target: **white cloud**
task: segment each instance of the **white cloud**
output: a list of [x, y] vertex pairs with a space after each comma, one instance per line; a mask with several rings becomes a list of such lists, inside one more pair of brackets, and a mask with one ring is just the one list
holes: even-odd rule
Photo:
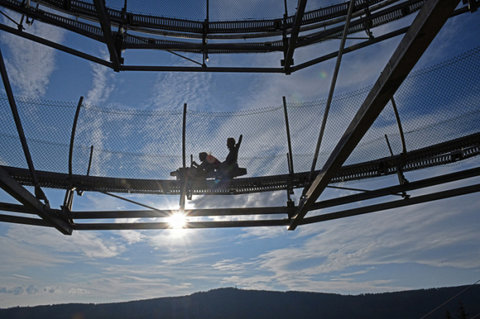
[[[86, 95], [85, 104], [90, 105], [99, 106], [106, 101], [107, 101], [115, 86], [114, 83], [113, 71], [109, 68], [95, 63], [91, 63], [92, 71], [92, 86]], [[102, 52], [103, 59], [107, 57], [106, 52]]]
[[[301, 228], [299, 232], [306, 228], [311, 235], [303, 242], [298, 242], [288, 247], [276, 249], [259, 256], [261, 268], [270, 271], [276, 279], [290, 289], [299, 288], [298, 282], [304, 280], [311, 286], [317, 281], [316, 276], [324, 274], [347, 272], [348, 276], [353, 276], [349, 269], [353, 267], [364, 266], [368, 270], [372, 270], [371, 266], [393, 264], [420, 264], [435, 267], [476, 268], [480, 267], [479, 261], [468, 252], [456, 252], [457, 247], [475, 245], [477, 223], [466, 226], [458, 219], [471, 218], [479, 202], [471, 195], [460, 213], [456, 201], [451, 200], [399, 209], [393, 211], [351, 218]], [[295, 277], [287, 276], [295, 270]], [[353, 282], [350, 287], [354, 287]]]
[[[19, 89], [19, 94], [24, 96], [37, 98], [43, 96], [46, 92], [50, 81], [50, 77], [55, 70], [56, 58], [56, 50], [26, 39], [3, 32], [0, 36], [0, 41], [4, 43], [9, 49], [11, 53], [10, 58], [6, 60], [6, 65], [9, 75], [10, 82]], [[62, 43], [65, 36], [65, 31], [55, 27], [36, 21], [31, 26], [25, 25], [26, 31], [56, 43]], [[8, 14], [14, 17], [14, 19], [19, 20], [20, 16], [14, 13], [10, 12]], [[4, 23], [12, 26], [12, 23], [2, 16]]]
[[[0, 247], [0, 251], [3, 255], [2, 262], [0, 265], [0, 271], [5, 272], [11, 271], [13, 269], [19, 270], [26, 266], [50, 267], [50, 266], [62, 264], [66, 264], [72, 262], [65, 256], [59, 256], [49, 252], [49, 253], [39, 250], [35, 247], [22, 241], [10, 236], [1, 236], [2, 245]], [[17, 227], [11, 226], [21, 231], [25, 232], [22, 228], [28, 232], [32, 227], [24, 226]]]
[[28, 276], [17, 274], [13, 274], [12, 276], [19, 279], [28, 280], [33, 279], [29, 276]]
[[[112, 154], [104, 151], [99, 152], [99, 150], [103, 150], [108, 137], [105, 133], [105, 127], [106, 121], [104, 116], [98, 116], [98, 112], [88, 112], [88, 107], [100, 107], [107, 101], [115, 87], [115, 80], [112, 70], [99, 64], [91, 63], [92, 71], [92, 88], [87, 92], [84, 103], [86, 109], [80, 118], [76, 135], [78, 140], [85, 141], [86, 145], [93, 145], [97, 151], [93, 153], [91, 171], [91, 175], [101, 175], [105, 176], [107, 169], [104, 164], [109, 160]], [[106, 58], [106, 52], [102, 51], [102, 55]]]
[[[466, 197], [301, 227], [295, 232], [287, 232], [284, 227], [213, 230], [185, 230], [185, 237], [174, 237], [172, 231], [75, 232], [72, 237], [65, 237], [54, 230], [25, 226], [8, 226], [6, 233], [1, 235], [0, 255], [4, 256], [0, 265], [2, 284], [1, 290], [26, 294], [27, 290], [35, 294], [35, 299], [2, 299], [2, 305], [71, 302], [73, 295], [75, 300], [93, 302], [123, 300], [183, 294], [207, 288], [230, 285], [251, 289], [280, 289], [343, 292], [371, 292], [412, 288], [410, 284], [402, 282], [398, 273], [382, 275], [377, 272], [392, 265], [408, 268], [411, 264], [449, 272], [449, 278], [457, 278], [452, 272], [470, 271], [478, 273], [478, 219], [476, 213], [479, 199], [471, 195]], [[223, 75], [161, 73], [152, 89], [151, 109], [159, 110], [180, 111], [185, 101], [193, 109], [219, 110], [238, 109], [243, 106], [281, 106], [281, 96], [286, 95], [289, 102], [310, 100], [327, 94], [333, 61], [291, 75], [239, 76], [234, 78]], [[221, 118], [211, 133], [201, 141], [192, 142], [194, 150], [218, 150], [220, 160], [226, 154], [225, 137], [245, 134], [240, 157], [264, 155], [269, 151], [283, 153], [284, 149], [268, 149], [270, 141], [278, 139], [284, 145], [283, 111], [279, 109], [264, 122], [258, 114], [239, 121], [235, 118]], [[344, 57], [338, 92], [372, 83], [394, 47], [394, 40]], [[236, 207], [285, 205], [286, 192], [275, 193], [228, 196], [194, 197], [193, 205], [200, 207]], [[163, 126], [158, 117], [141, 123], [147, 135], [159, 127], [166, 131], [164, 136], [150, 136], [143, 151], [155, 154], [165, 154], [167, 145], [180, 154], [180, 116]], [[101, 66], [92, 66], [92, 88], [86, 95], [88, 102], [94, 105], [107, 103], [117, 83], [113, 71]], [[125, 209], [127, 205], [103, 196], [99, 197], [86, 193], [80, 205], [83, 209]], [[320, 117], [310, 117], [293, 132], [309, 136], [315, 142]], [[338, 127], [343, 127], [353, 115], [339, 102], [330, 115], [340, 119], [331, 136], [336, 137]], [[274, 171], [280, 164], [272, 163], [267, 155], [259, 160], [256, 167], [245, 164], [251, 174]], [[105, 121], [90, 117], [88, 132], [99, 134], [97, 148], [105, 144], [103, 130]], [[429, 121], [428, 117], [405, 120], [405, 126], [418, 126], [415, 120]], [[55, 273], [54, 280], [37, 275], [38, 268], [49, 274]], [[374, 179], [365, 183], [373, 188], [386, 181]], [[432, 176], [440, 172], [450, 171], [451, 167], [443, 167], [430, 171]], [[329, 52], [339, 46], [332, 42], [322, 47]], [[304, 143], [295, 150], [311, 152], [311, 147]], [[310, 54], [299, 50], [295, 56], [300, 60]], [[228, 91], [219, 83], [229, 81], [232, 89]], [[200, 117], [196, 121], [200, 128], [206, 121]], [[139, 198], [154, 206], [156, 200]], [[393, 131], [395, 126], [384, 126], [385, 131]], [[171, 144], [162, 144], [163, 139], [171, 139]], [[438, 286], [445, 282], [441, 278], [434, 283]], [[131, 118], [124, 116], [125, 123], [130, 124]], [[122, 126], [122, 134], [126, 135], [126, 126]], [[395, 180], [393, 175], [384, 179]], [[307, 132], [305, 126], [314, 128]], [[103, 173], [98, 167], [94, 172]]]
[[68, 290], [69, 295], [70, 294], [75, 295], [85, 295], [89, 294], [89, 290], [87, 289], [81, 288], [77, 288], [73, 287]]
[[[95, 259], [109, 258], [117, 256], [121, 254], [125, 251], [125, 247], [121, 244], [117, 243], [114, 239], [104, 239], [96, 233], [80, 232], [74, 232], [71, 237], [63, 235], [54, 229], [39, 227], [28, 227], [15, 225], [10, 227], [2, 240], [8, 241], [10, 247], [16, 247], [15, 252], [15, 256], [12, 256], [12, 262], [16, 262], [25, 266], [31, 266], [32, 264], [38, 264], [44, 266], [52, 266], [60, 264], [73, 262], [71, 258], [66, 257], [66, 255]], [[20, 258], [26, 261], [21, 263]], [[31, 259], [33, 262], [26, 262]]]
[[210, 95], [212, 89], [209, 85], [213, 76], [209, 73], [178, 73], [164, 72], [158, 74], [152, 88], [152, 95], [150, 103], [152, 107], [158, 110], [183, 110], [184, 103], [186, 103], [191, 107], [195, 108], [200, 105], [203, 106], [205, 102], [205, 97]]

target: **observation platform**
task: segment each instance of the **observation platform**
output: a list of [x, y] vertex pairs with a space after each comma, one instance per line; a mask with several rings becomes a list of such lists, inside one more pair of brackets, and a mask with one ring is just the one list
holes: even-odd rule
[[[395, 174], [409, 171], [456, 162], [460, 160], [469, 158], [480, 154], [480, 132], [467, 136], [398, 155], [342, 167], [332, 179], [330, 183], [337, 183]], [[70, 189], [74, 188], [79, 191], [126, 193], [159, 194], [177, 195], [181, 193], [182, 182], [177, 180], [157, 180], [101, 177], [76, 175], [69, 176], [68, 174], [42, 171], [36, 171], [39, 186], [43, 187], [61, 189]], [[234, 179], [221, 181], [193, 179], [187, 183], [188, 192], [195, 195], [229, 195], [273, 191], [307, 187], [311, 181], [309, 180], [310, 172], [300, 172], [292, 175], [288, 174]], [[28, 169], [1, 166], [20, 184], [31, 186], [33, 182]], [[317, 171], [312, 176], [316, 176], [321, 172]]]

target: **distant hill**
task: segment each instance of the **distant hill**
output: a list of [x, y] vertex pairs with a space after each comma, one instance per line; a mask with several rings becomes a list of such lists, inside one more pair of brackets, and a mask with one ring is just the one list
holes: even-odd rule
[[[371, 319], [382, 318], [396, 319], [420, 318], [467, 287], [444, 288], [387, 293], [358, 295], [354, 296], [333, 294], [301, 292], [281, 292], [246, 290], [231, 288], [225, 288], [196, 293], [188, 296], [161, 298], [118, 303], [100, 304], [68, 304], [0, 309], [0, 318], [11, 319], [73, 318], [78, 319], [107, 318], [136, 318], [143, 319], [158, 318], [167, 319], [171, 318], [206, 319], [263, 319], [267, 318], [284, 319], [300, 318], [305, 319], [354, 318], [358, 319], [365, 318]], [[472, 287], [466, 292], [453, 300], [427, 318], [447, 318], [447, 309], [452, 318], [462, 319], [460, 308], [464, 309], [467, 314], [466, 318], [472, 318], [480, 313], [480, 285]]]

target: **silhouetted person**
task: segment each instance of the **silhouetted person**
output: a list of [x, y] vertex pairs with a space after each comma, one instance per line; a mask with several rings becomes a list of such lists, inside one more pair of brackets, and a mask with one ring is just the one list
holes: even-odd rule
[[212, 155], [205, 153], [207, 152], [202, 152], [200, 153], [199, 154], [199, 158], [201, 162], [200, 164], [199, 164], [194, 161], [192, 163], [192, 167], [199, 169], [203, 171], [208, 175], [211, 174], [220, 166], [221, 162], [216, 158]]
[[238, 167], [237, 158], [238, 160], [238, 152], [242, 141], [243, 135], [240, 136], [237, 144], [234, 138], [231, 137], [227, 139], [227, 146], [229, 150], [229, 153], [226, 158], [224, 162], [219, 167], [221, 177], [226, 178], [231, 178], [233, 174], [232, 174]]

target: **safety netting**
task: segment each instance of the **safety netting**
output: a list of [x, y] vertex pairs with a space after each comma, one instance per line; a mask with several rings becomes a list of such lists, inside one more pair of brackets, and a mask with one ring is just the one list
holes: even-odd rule
[[[130, 108], [105, 107], [83, 103], [80, 110], [74, 141], [73, 156], [73, 174], [98, 176], [158, 179], [170, 179], [170, 172], [182, 166], [182, 148], [183, 104], [174, 110], [141, 110]], [[405, 137], [406, 150], [410, 151], [475, 133], [480, 131], [480, 47], [468, 51], [444, 62], [413, 72], [403, 83], [394, 96]], [[223, 161], [228, 153], [226, 138], [244, 136], [238, 158], [239, 166], [247, 168], [249, 176], [262, 176], [288, 173], [287, 155], [288, 151], [284, 107], [280, 98], [279, 104], [260, 108], [246, 106], [240, 110], [228, 112], [213, 112], [187, 108], [185, 138], [186, 143], [187, 165], [190, 165], [190, 154], [198, 163], [198, 153], [205, 151]], [[67, 173], [72, 126], [78, 101], [48, 101], [17, 96], [16, 101], [36, 170]], [[293, 153], [294, 172], [310, 171], [326, 103], [326, 98], [309, 102], [298, 102], [286, 101]], [[392, 148], [393, 154], [399, 154], [403, 150], [393, 106], [389, 103], [349, 158], [346, 165], [391, 156], [385, 135]], [[371, 87], [365, 87], [356, 91], [336, 95], [333, 100], [316, 168], [321, 168], [365, 99]], [[0, 165], [27, 168], [24, 155], [6, 96], [0, 95]]]

